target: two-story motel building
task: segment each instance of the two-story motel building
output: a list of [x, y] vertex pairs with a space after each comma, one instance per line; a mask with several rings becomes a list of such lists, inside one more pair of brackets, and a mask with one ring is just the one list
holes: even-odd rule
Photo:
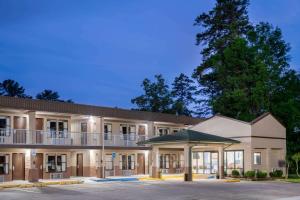
[[203, 119], [165, 114], [94, 106], [60, 102], [26, 99], [0, 96], [0, 177], [5, 181], [67, 178], [75, 176], [93, 177], [116, 176], [124, 176], [148, 174], [153, 177], [157, 177], [159, 172], [170, 174], [180, 173], [209, 175], [230, 175], [232, 170], [236, 169], [242, 172], [254, 169], [264, 170], [269, 172], [274, 169], [283, 169], [283, 162], [286, 152], [286, 136], [285, 129], [271, 114], [267, 113], [251, 122], [245, 122], [219, 115], [207, 119]]

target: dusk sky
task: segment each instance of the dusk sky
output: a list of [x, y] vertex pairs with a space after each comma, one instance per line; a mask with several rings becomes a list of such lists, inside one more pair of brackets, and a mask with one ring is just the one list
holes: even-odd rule
[[[195, 36], [200, 28], [193, 26], [194, 20], [200, 13], [210, 10], [215, 2], [211, 0], [122, 0], [98, 1], [52, 0], [0, 0], [0, 81], [7, 79], [14, 79], [26, 88], [26, 93], [33, 96], [44, 89], [51, 89], [59, 92], [62, 99], [70, 99], [78, 103], [127, 108], [132, 108], [131, 99], [143, 92], [140, 86], [143, 79], [147, 77], [152, 79], [155, 74], [162, 74], [170, 84], [176, 76], [182, 72], [190, 75], [201, 60], [200, 47], [195, 45]], [[300, 70], [300, 0], [252, 0], [249, 9], [250, 18], [252, 22], [267, 21], [282, 29], [285, 40], [291, 44], [291, 67]]]

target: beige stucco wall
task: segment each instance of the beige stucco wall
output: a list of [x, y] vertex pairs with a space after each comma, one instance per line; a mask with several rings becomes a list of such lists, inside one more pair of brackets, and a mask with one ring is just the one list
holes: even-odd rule
[[252, 135], [251, 134], [251, 125], [247, 123], [240, 121], [235, 120], [228, 118], [217, 116], [215, 116], [190, 128], [192, 130], [216, 135], [224, 137], [248, 136]]
[[286, 138], [286, 131], [285, 127], [278, 122], [272, 115], [269, 115], [265, 117], [252, 125], [252, 136], [260, 136], [271, 137], [275, 137]]
[[269, 115], [252, 125], [252, 136], [253, 136], [251, 145], [252, 149], [252, 153], [257, 152], [261, 152], [261, 161], [262, 161], [261, 165], [256, 165], [252, 164], [252, 169], [257, 169], [264, 170], [268, 172], [272, 171], [272, 169], [281, 169], [284, 171], [282, 167], [279, 166], [279, 161], [285, 160], [286, 150], [286, 131], [285, 127], [278, 122], [272, 115]]

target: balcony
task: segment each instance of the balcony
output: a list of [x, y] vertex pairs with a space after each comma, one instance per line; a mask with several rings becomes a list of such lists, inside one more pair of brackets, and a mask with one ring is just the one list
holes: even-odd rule
[[0, 145], [28, 145], [63, 146], [101, 146], [104, 142], [104, 146], [123, 147], [138, 147], [137, 142], [143, 141], [148, 139], [146, 135], [126, 134], [112, 134], [90, 133], [78, 133], [63, 131], [34, 131], [22, 129], [0, 129]]

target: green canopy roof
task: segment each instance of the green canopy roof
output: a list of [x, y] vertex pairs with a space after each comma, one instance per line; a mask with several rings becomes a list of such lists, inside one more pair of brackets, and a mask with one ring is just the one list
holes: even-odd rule
[[214, 135], [209, 134], [200, 132], [197, 131], [184, 129], [176, 133], [155, 137], [142, 142], [137, 143], [140, 144], [150, 144], [169, 143], [178, 143], [182, 142], [193, 143], [230, 143], [228, 144], [236, 143], [240, 143], [239, 141]]

